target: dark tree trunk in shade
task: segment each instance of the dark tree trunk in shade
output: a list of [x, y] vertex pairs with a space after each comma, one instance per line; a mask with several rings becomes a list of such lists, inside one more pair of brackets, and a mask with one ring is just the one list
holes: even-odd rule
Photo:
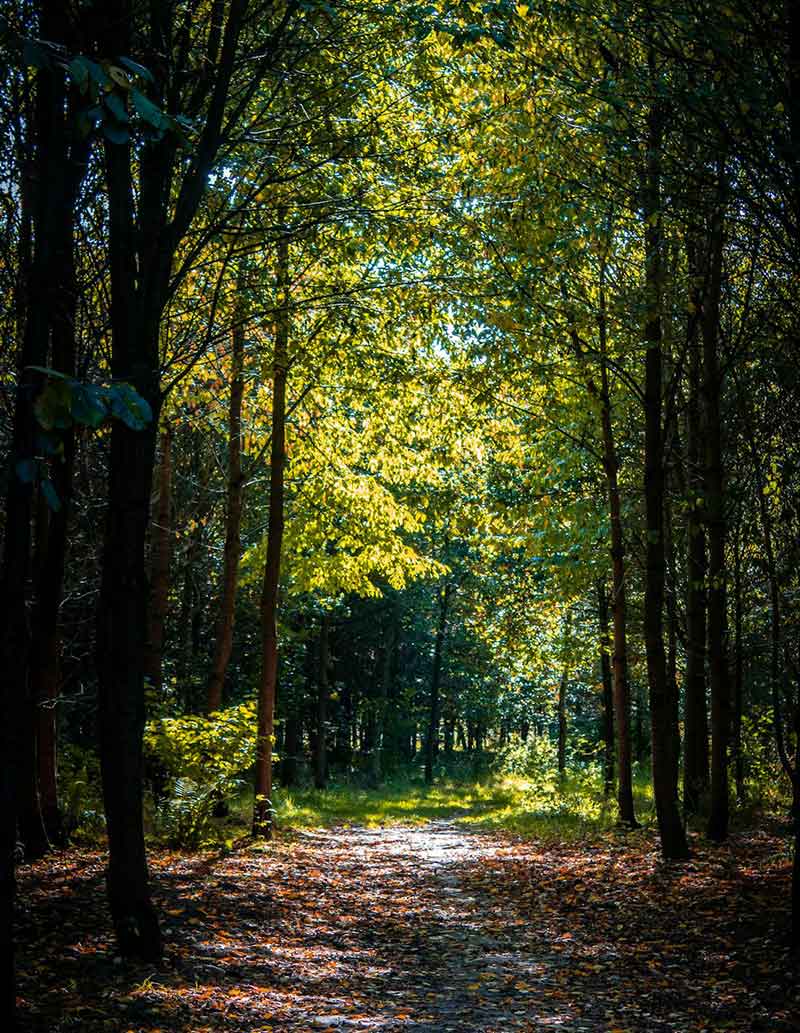
[[680, 696], [677, 673], [678, 626], [678, 614], [676, 592], [676, 566], [675, 547], [672, 524], [672, 507], [667, 483], [665, 485], [664, 526], [667, 576], [666, 589], [667, 640], [666, 679], [667, 677], [669, 735], [672, 751], [670, 763], [670, 774], [673, 795], [678, 800], [679, 786], [680, 752]]
[[603, 447], [603, 464], [606, 481], [610, 520], [612, 575], [611, 603], [613, 628], [612, 677], [617, 750], [618, 794], [618, 813], [620, 823], [629, 827], [637, 827], [634, 808], [632, 786], [632, 754], [630, 689], [628, 671], [626, 574], [625, 563], [625, 546], [621, 510], [621, 500], [618, 477], [619, 463], [612, 424], [607, 355], [608, 350], [605, 287], [605, 263], [602, 263], [599, 290], [599, 333], [601, 360], [601, 381], [599, 395], [601, 410], [601, 428]]
[[[225, 538], [221, 590], [214, 652], [207, 689], [206, 712], [211, 713], [221, 709], [225, 677], [232, 649], [241, 547], [241, 525], [243, 505], [243, 482], [241, 458], [242, 408], [244, 389], [243, 371], [245, 334], [241, 314], [237, 312], [238, 317], [232, 332], [231, 383], [228, 416], [228, 461]], [[240, 278], [239, 289], [243, 286]]]
[[744, 760], [742, 738], [744, 683], [743, 630], [744, 615], [743, 605], [741, 528], [737, 527], [736, 539], [734, 543], [734, 642], [733, 651], [734, 657], [732, 747], [736, 796], [738, 803], [743, 803], [745, 796]]
[[313, 767], [314, 783], [316, 789], [325, 789], [327, 784], [327, 731], [329, 688], [329, 674], [330, 652], [329, 648], [330, 618], [327, 613], [321, 617], [319, 640], [319, 665], [317, 681]]
[[[613, 690], [610, 651], [612, 647], [610, 635], [609, 620], [608, 593], [605, 579], [601, 578], [597, 581], [598, 618], [600, 637], [600, 667], [602, 690], [602, 726], [604, 746], [603, 759], [603, 773], [604, 795], [609, 796], [614, 792], [614, 729]], [[527, 736], [527, 729], [523, 742]]]
[[271, 839], [274, 820], [272, 797], [272, 739], [274, 731], [274, 714], [278, 661], [278, 638], [277, 625], [279, 580], [284, 522], [284, 495], [286, 383], [289, 360], [289, 278], [288, 239], [283, 235], [278, 243], [276, 286], [279, 309], [277, 313], [273, 373], [270, 480], [266, 555], [261, 600], [262, 660], [258, 699], [258, 716], [255, 767], [253, 826], [253, 835]]
[[424, 780], [427, 785], [432, 784], [434, 765], [438, 748], [440, 713], [440, 690], [442, 662], [446, 636], [448, 612], [452, 588], [448, 581], [438, 591], [439, 608], [430, 683], [429, 717], [425, 742]]
[[[644, 333], [647, 348], [645, 370], [645, 500], [647, 532], [644, 635], [646, 648], [651, 722], [652, 777], [662, 853], [668, 859], [684, 859], [689, 853], [673, 783], [674, 745], [672, 741], [671, 705], [667, 674], [663, 622], [665, 576], [664, 505], [664, 439], [662, 421], [661, 210], [660, 167], [664, 111], [656, 101], [648, 114], [647, 154], [643, 198], [643, 217], [645, 230], [646, 296], [647, 312]], [[650, 62], [652, 72], [654, 59], [651, 51]]]
[[169, 605], [171, 547], [172, 543], [171, 511], [172, 493], [172, 431], [168, 424], [160, 433], [160, 459], [158, 471], [158, 496], [150, 531], [150, 583], [148, 613], [148, 632], [144, 663], [145, 673], [151, 687], [160, 693], [163, 682], [163, 659], [164, 631]]
[[[704, 476], [701, 457], [702, 443], [702, 354], [695, 319], [690, 329], [687, 425], [687, 624], [684, 723], [684, 768], [683, 803], [686, 814], [696, 813], [709, 785], [708, 732], [706, 676], [706, 544], [703, 517], [704, 495]], [[694, 284], [698, 283], [700, 275], [696, 254], [696, 245], [691, 235], [687, 241], [688, 266]], [[702, 302], [698, 287], [693, 286], [690, 297], [691, 306], [699, 314]]]
[[[205, 191], [225, 133], [226, 102], [236, 60], [239, 36], [247, 9], [246, 0], [230, 0], [208, 53], [210, 75], [195, 80], [193, 88], [204, 113], [191, 156], [179, 156], [173, 132], [134, 151], [132, 143], [104, 143], [108, 203], [111, 354], [112, 378], [131, 384], [151, 406], [154, 419], [140, 432], [116, 420], [111, 431], [108, 498], [97, 628], [98, 705], [103, 793], [109, 841], [108, 890], [117, 942], [121, 954], [151, 961], [161, 956], [161, 942], [157, 917], [150, 898], [142, 815], [142, 737], [145, 719], [144, 701], [148, 590], [144, 558], [160, 408], [160, 325], [163, 311], [175, 287], [173, 260], [192, 224]], [[144, 65], [164, 70], [152, 83], [155, 103], [170, 104], [167, 92], [180, 92], [178, 78], [187, 72], [180, 46], [173, 49], [178, 66], [164, 65], [163, 46], [174, 37], [174, 9], [168, 4], [134, 5], [131, 0], [108, 0], [93, 23], [100, 53], [115, 55], [138, 54]]]
[[[71, 139], [67, 90], [63, 70], [55, 67], [37, 70], [34, 102], [25, 145], [33, 154], [21, 192], [20, 251], [21, 259], [17, 321], [18, 336], [17, 379], [11, 434], [0, 585], [5, 615], [0, 632], [0, 875], [0, 1024], [12, 1030], [15, 1022], [15, 989], [12, 921], [15, 891], [14, 867], [17, 818], [24, 837], [26, 821], [32, 846], [34, 837], [46, 844], [38, 798], [36, 748], [37, 681], [29, 677], [31, 630], [28, 623], [28, 588], [31, 569], [31, 525], [33, 498], [33, 461], [36, 454], [34, 402], [43, 378], [30, 366], [48, 366], [48, 343], [52, 334], [54, 351], [61, 353], [66, 301], [75, 302], [69, 273], [74, 267], [72, 230], [75, 192], [85, 165]], [[67, 5], [47, 0], [38, 5], [40, 37], [70, 46], [74, 39]], [[20, 811], [22, 780], [27, 771], [29, 809]]]
[[[725, 531], [722, 438], [721, 393], [722, 380], [718, 356], [719, 312], [722, 277], [723, 219], [721, 198], [717, 198], [711, 221], [709, 243], [709, 261], [708, 284], [704, 295], [701, 325], [703, 342], [703, 386], [705, 450], [705, 504], [708, 533], [708, 651], [711, 706], [711, 798], [707, 835], [717, 843], [727, 838], [729, 821], [728, 749], [730, 730], [730, 691], [726, 639], [726, 602]], [[720, 191], [723, 172], [719, 169]]]

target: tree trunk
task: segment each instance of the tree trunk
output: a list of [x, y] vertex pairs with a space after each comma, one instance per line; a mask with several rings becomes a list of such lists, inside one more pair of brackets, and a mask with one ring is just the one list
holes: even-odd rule
[[607, 359], [607, 328], [603, 265], [600, 287], [599, 330], [601, 357], [601, 385], [600, 394], [604, 468], [609, 503], [612, 570], [612, 592], [613, 646], [612, 665], [614, 714], [616, 721], [618, 784], [618, 812], [620, 824], [633, 828], [638, 826], [634, 809], [632, 786], [632, 758], [630, 709], [630, 689], [628, 673], [625, 549], [618, 478], [619, 465], [612, 425]]
[[[701, 460], [702, 436], [701, 376], [702, 356], [696, 332], [693, 328], [689, 346], [689, 382], [687, 452], [687, 476], [688, 488], [687, 511], [687, 632], [684, 719], [684, 780], [683, 797], [684, 811], [688, 814], [697, 812], [703, 795], [708, 791], [709, 781], [707, 699], [706, 686], [706, 547], [703, 517], [704, 477]], [[700, 276], [693, 240], [687, 240], [687, 255], [690, 274], [695, 283]], [[693, 287], [690, 297], [693, 307], [699, 312], [702, 303], [698, 289]]]
[[744, 760], [742, 745], [743, 696], [744, 682], [743, 630], [743, 594], [741, 560], [742, 562], [741, 528], [737, 528], [737, 534], [734, 546], [734, 702], [732, 738], [735, 783], [737, 802], [744, 803], [745, 795]]
[[669, 737], [672, 747], [672, 754], [670, 764], [670, 773], [673, 795], [678, 800], [680, 759], [680, 696], [677, 674], [678, 620], [676, 587], [676, 563], [672, 521], [672, 510], [668, 484], [665, 492], [664, 521], [666, 568], [668, 578], [666, 589], [667, 637], [667, 651], [666, 670], [668, 697], [669, 723], [670, 730]]
[[[650, 699], [653, 783], [662, 852], [666, 859], [686, 858], [689, 853], [674, 790], [672, 772], [674, 745], [671, 741], [670, 697], [667, 676], [663, 631], [665, 571], [664, 510], [664, 447], [662, 423], [661, 225], [660, 166], [663, 126], [663, 114], [660, 104], [654, 103], [649, 113], [643, 214], [645, 227], [646, 294], [647, 314], [644, 334], [647, 347], [645, 375], [645, 495], [647, 530], [645, 604], [644, 626]], [[651, 52], [651, 70], [655, 61]]]
[[566, 772], [567, 718], [566, 694], [568, 685], [569, 669], [568, 653], [571, 615], [569, 610], [565, 616], [562, 649], [562, 673], [559, 683], [557, 707], [558, 713], [558, 732], [557, 763], [559, 775], [562, 779]]
[[319, 664], [316, 705], [316, 728], [313, 763], [315, 788], [321, 790], [327, 787], [327, 712], [329, 692], [329, 640], [330, 618], [326, 612], [321, 619], [319, 643]]
[[[244, 383], [243, 371], [245, 335], [240, 311], [232, 333], [231, 384], [228, 418], [228, 460], [226, 526], [219, 616], [217, 624], [215, 648], [207, 690], [206, 713], [218, 711], [221, 707], [226, 672], [232, 649], [241, 544], [240, 537], [243, 503], [243, 482], [241, 462], [241, 418]], [[241, 279], [237, 289], [243, 289]]]
[[600, 634], [600, 660], [602, 691], [602, 720], [604, 747], [603, 762], [603, 773], [604, 795], [611, 796], [614, 786], [614, 730], [613, 691], [610, 652], [611, 645], [609, 623], [608, 597], [605, 578], [600, 578], [597, 582], [598, 608], [598, 618]]
[[[711, 707], [711, 804], [707, 831], [710, 839], [718, 842], [727, 838], [729, 818], [728, 744], [730, 727], [730, 689], [725, 639], [726, 613], [725, 528], [722, 443], [720, 406], [721, 384], [718, 356], [719, 311], [722, 275], [723, 226], [721, 200], [717, 199], [712, 218], [709, 246], [709, 266], [708, 287], [704, 297], [702, 323], [703, 349], [703, 387], [705, 418], [705, 478], [709, 549], [708, 576], [708, 642]], [[723, 173], [720, 169], [720, 192]]]
[[144, 664], [145, 674], [149, 681], [150, 687], [160, 694], [163, 682], [163, 658], [164, 628], [168, 610], [170, 581], [171, 537], [172, 431], [167, 424], [160, 434], [160, 459], [158, 481], [158, 495], [155, 517], [151, 524], [151, 571], [148, 616], [148, 633]]
[[[43, 378], [30, 366], [47, 366], [48, 333], [59, 324], [73, 260], [72, 222], [75, 202], [69, 191], [75, 174], [70, 164], [69, 129], [65, 116], [66, 91], [64, 73], [60, 68], [41, 68], [36, 75], [36, 94], [28, 144], [33, 153], [31, 211], [27, 211], [28, 192], [23, 185], [22, 233], [28, 225], [34, 230], [31, 266], [20, 275], [25, 283], [23, 322], [20, 304], [18, 368], [8, 473], [2, 564], [0, 568], [0, 591], [7, 616], [0, 629], [0, 812], [2, 819], [0, 858], [0, 1021], [9, 1028], [14, 1028], [15, 993], [12, 920], [15, 890], [14, 860], [20, 787], [18, 775], [29, 763], [35, 780], [35, 700], [28, 670], [31, 639], [27, 610], [31, 552], [31, 517], [36, 454], [34, 401]], [[73, 31], [65, 5], [45, 0], [39, 6], [39, 31], [42, 38], [70, 45]], [[30, 827], [38, 833], [41, 823], [38, 800]]]
[[280, 568], [284, 520], [284, 474], [285, 452], [286, 386], [288, 363], [289, 321], [289, 296], [288, 240], [285, 235], [278, 241], [276, 291], [280, 308], [277, 315], [273, 376], [273, 389], [271, 431], [271, 462], [266, 556], [261, 601], [262, 665], [258, 702], [258, 717], [254, 792], [253, 836], [271, 839], [274, 821], [272, 798], [272, 744], [278, 656], [277, 618]]
[[431, 675], [429, 713], [429, 718], [425, 744], [424, 779], [427, 786], [433, 783], [433, 773], [438, 744], [440, 711], [440, 691], [441, 671], [451, 590], [450, 582], [446, 582], [439, 592], [439, 611]]
[[384, 771], [384, 760], [390, 740], [387, 734], [387, 716], [393, 678], [396, 626], [395, 606], [394, 602], [390, 605], [383, 634], [383, 655], [376, 702], [375, 723], [375, 739], [371, 761], [371, 783], [377, 787], [382, 782]]

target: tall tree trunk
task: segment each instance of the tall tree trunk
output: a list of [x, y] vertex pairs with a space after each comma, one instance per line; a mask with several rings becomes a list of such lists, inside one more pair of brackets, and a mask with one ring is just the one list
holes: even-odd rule
[[148, 632], [144, 663], [145, 674], [152, 688], [160, 693], [163, 682], [163, 658], [164, 628], [169, 606], [170, 569], [172, 529], [171, 525], [172, 477], [172, 432], [168, 423], [160, 433], [160, 459], [158, 479], [158, 495], [155, 517], [151, 524], [151, 570], [148, 615]]
[[[240, 537], [243, 503], [243, 482], [241, 460], [241, 418], [244, 383], [243, 369], [245, 336], [241, 305], [232, 333], [231, 384], [228, 417], [228, 457], [226, 523], [220, 606], [211, 671], [207, 688], [206, 711], [211, 714], [221, 708], [225, 676], [232, 649], [241, 547]], [[242, 291], [243, 285], [240, 277], [238, 289]]]
[[267, 839], [271, 838], [274, 821], [274, 811], [272, 803], [272, 744], [278, 656], [277, 618], [280, 568], [284, 521], [284, 476], [285, 452], [286, 384], [288, 367], [289, 321], [289, 293], [288, 239], [284, 234], [278, 242], [276, 288], [279, 307], [277, 317], [273, 373], [273, 387], [271, 433], [271, 462], [266, 556], [261, 601], [262, 667], [259, 689], [254, 798], [253, 835]]
[[428, 785], [432, 784], [434, 766], [438, 745], [440, 710], [440, 692], [441, 672], [451, 591], [450, 581], [446, 581], [438, 592], [439, 611], [435, 641], [430, 687], [429, 718], [425, 743], [424, 781]]
[[667, 483], [665, 495], [664, 519], [667, 583], [666, 588], [667, 644], [666, 675], [667, 679], [669, 722], [670, 731], [669, 737], [672, 748], [672, 754], [670, 764], [670, 775], [673, 795], [678, 800], [680, 757], [680, 695], [677, 674], [678, 620], [676, 589], [677, 584], [675, 548], [672, 523], [672, 507]]
[[325, 613], [321, 619], [319, 642], [319, 665], [316, 704], [316, 723], [313, 764], [314, 772], [314, 784], [317, 789], [325, 789], [327, 785], [327, 713], [329, 693], [329, 669], [330, 657], [329, 644], [330, 622], [329, 614]]
[[558, 730], [557, 763], [559, 775], [562, 779], [566, 772], [567, 718], [567, 706], [566, 701], [569, 673], [569, 660], [568, 653], [571, 615], [569, 610], [564, 619], [564, 624], [562, 648], [562, 671], [559, 683], [557, 704], [558, 718]]
[[742, 550], [741, 535], [741, 526], [738, 526], [734, 547], [734, 690], [733, 697], [734, 703], [732, 737], [734, 761], [734, 772], [737, 802], [743, 803], [745, 798], [744, 759], [742, 745], [743, 699], [744, 691], [743, 622]]
[[[645, 605], [644, 625], [651, 715], [653, 787], [663, 856], [669, 859], [686, 858], [689, 852], [673, 786], [672, 767], [674, 755], [663, 631], [665, 567], [664, 516], [664, 447], [662, 421], [661, 220], [660, 160], [663, 130], [663, 112], [659, 103], [654, 103], [649, 113], [643, 213], [645, 230], [646, 294], [647, 315], [644, 334], [647, 347], [645, 377], [645, 495], [647, 530]], [[651, 51], [650, 64], [654, 72], [654, 57]]]
[[[161, 955], [161, 942], [156, 913], [150, 899], [142, 815], [142, 736], [145, 718], [144, 692], [148, 591], [144, 557], [161, 398], [159, 345], [161, 317], [174, 285], [173, 260], [202, 200], [222, 139], [226, 100], [237, 56], [238, 40], [247, 11], [247, 0], [230, 0], [210, 58], [204, 122], [198, 129], [197, 147], [185, 163], [176, 159], [176, 140], [170, 132], [136, 151], [136, 184], [132, 144], [105, 142], [105, 169], [108, 194], [112, 356], [110, 370], [115, 380], [130, 383], [149, 404], [154, 417], [143, 431], [133, 431], [118, 419], [111, 432], [108, 502], [97, 629], [98, 702], [103, 790], [109, 842], [108, 890], [113, 920], [120, 953], [152, 961]], [[173, 37], [173, 7], [164, 4], [136, 5], [130, 0], [108, 0], [93, 23], [102, 53], [113, 55], [141, 53], [143, 62], [163, 70], [150, 87], [156, 104], [166, 103], [165, 91], [180, 87], [163, 79], [174, 71], [163, 60], [164, 48]]]
[[603, 773], [604, 795], [610, 797], [614, 787], [614, 728], [613, 691], [610, 650], [611, 644], [609, 624], [608, 596], [605, 578], [599, 578], [597, 582], [598, 610], [598, 618], [600, 634], [600, 660], [602, 691], [602, 722], [604, 746], [603, 761]]
[[[721, 396], [721, 377], [718, 358], [719, 311], [722, 275], [723, 227], [722, 201], [718, 198], [712, 216], [709, 244], [709, 268], [708, 285], [703, 301], [702, 327], [703, 347], [703, 387], [705, 418], [705, 479], [709, 550], [708, 575], [708, 642], [711, 707], [711, 805], [707, 832], [710, 839], [720, 842], [727, 837], [729, 820], [728, 745], [730, 730], [730, 690], [726, 644], [726, 591], [724, 490], [720, 400]], [[720, 192], [723, 174], [720, 169]]]
[[[107, 879], [109, 903], [120, 954], [152, 961], [161, 956], [161, 939], [157, 915], [151, 900], [143, 827], [143, 771], [142, 740], [145, 721], [145, 658], [149, 590], [145, 567], [145, 551], [161, 398], [160, 389], [159, 324], [165, 298], [162, 292], [165, 256], [157, 251], [142, 252], [146, 241], [152, 244], [160, 225], [160, 198], [155, 206], [152, 191], [160, 186], [156, 177], [141, 177], [144, 190], [136, 220], [131, 144], [105, 143], [105, 161], [109, 211], [109, 259], [111, 290], [112, 378], [132, 385], [151, 407], [153, 417], [142, 431], [134, 430], [120, 420], [114, 421], [111, 434], [107, 507], [96, 640], [100, 756], [109, 850]], [[131, 53], [133, 19], [129, 0], [119, 0], [104, 7], [102, 42], [106, 53]]]
[[612, 596], [613, 644], [612, 665], [614, 714], [616, 722], [618, 782], [618, 813], [620, 823], [631, 828], [637, 827], [632, 793], [632, 762], [630, 689], [628, 673], [627, 618], [625, 549], [618, 478], [619, 464], [612, 424], [607, 355], [607, 330], [605, 284], [605, 262], [601, 268], [599, 304], [599, 328], [601, 360], [601, 381], [600, 392], [603, 463], [607, 487], [610, 521], [612, 572]]
[[[74, 427], [62, 430], [62, 454], [52, 461], [50, 475], [60, 505], [37, 525], [37, 548], [36, 602], [32, 618], [32, 645], [29, 663], [30, 693], [35, 706], [36, 773], [41, 821], [47, 843], [63, 844], [64, 832], [58, 800], [56, 728], [56, 707], [60, 678], [60, 644], [58, 620], [62, 596], [68, 525], [72, 503], [75, 448]], [[74, 236], [76, 202], [86, 170], [89, 152], [89, 139], [69, 130], [75, 125], [76, 111], [84, 102], [73, 88], [69, 96], [66, 118], [69, 152], [63, 175], [63, 192], [56, 222], [52, 227], [54, 270], [50, 316], [51, 342], [51, 368], [71, 378], [75, 375], [77, 354], [75, 326], [78, 306]]]
[[[28, 144], [33, 153], [31, 211], [22, 211], [22, 233], [32, 226], [33, 244], [30, 267], [20, 274], [26, 288], [24, 298], [25, 316], [16, 323], [22, 331], [17, 359], [18, 370], [8, 474], [0, 589], [6, 616], [0, 628], [0, 808], [2, 825], [0, 857], [0, 1019], [9, 1030], [14, 1027], [15, 993], [12, 921], [15, 890], [14, 858], [15, 854], [20, 783], [17, 774], [32, 764], [35, 779], [35, 700], [28, 670], [31, 639], [27, 610], [31, 552], [31, 521], [36, 448], [34, 402], [41, 383], [41, 375], [29, 367], [47, 365], [48, 339], [53, 322], [58, 322], [72, 260], [72, 222], [75, 199], [70, 195], [69, 132], [65, 116], [66, 86], [62, 69], [48, 66], [37, 71], [35, 101]], [[69, 45], [73, 34], [68, 9], [54, 0], [43, 0], [38, 9], [40, 38]], [[31, 823], [36, 832], [42, 827], [38, 801]], [[23, 206], [29, 195], [24, 186]]]
[[387, 734], [387, 715], [393, 677], [396, 629], [397, 625], [395, 613], [397, 604], [393, 600], [389, 608], [383, 634], [383, 654], [376, 701], [375, 728], [375, 741], [371, 761], [371, 781], [376, 786], [380, 785], [384, 772], [384, 760], [390, 740]]
[[[689, 357], [687, 460], [688, 497], [687, 502], [687, 631], [684, 718], [684, 774], [683, 803], [686, 814], [696, 813], [709, 785], [708, 732], [706, 680], [706, 546], [703, 513], [705, 482], [701, 459], [702, 439], [702, 407], [701, 402], [702, 356], [696, 330], [696, 319], [690, 328]], [[690, 275], [695, 285], [700, 276], [696, 253], [696, 242], [689, 237], [686, 248]], [[693, 286], [690, 298], [693, 308], [699, 313], [702, 302], [698, 288]]]

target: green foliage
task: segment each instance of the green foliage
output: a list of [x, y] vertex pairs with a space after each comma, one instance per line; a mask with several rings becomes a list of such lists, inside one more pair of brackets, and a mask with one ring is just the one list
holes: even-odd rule
[[240, 786], [239, 780], [223, 777], [219, 777], [203, 782], [181, 777], [174, 780], [168, 795], [157, 807], [155, 817], [155, 829], [157, 837], [171, 848], [192, 850], [219, 840], [219, 827], [214, 821], [226, 796]]
[[215, 839], [217, 831], [213, 818], [220, 808], [241, 789], [243, 775], [252, 765], [255, 753], [256, 703], [251, 700], [207, 717], [196, 715], [174, 718], [162, 717], [147, 723], [144, 738], [145, 761], [156, 801], [155, 833], [172, 847], [193, 848]]
[[71, 744], [61, 750], [59, 767], [61, 792], [60, 802], [65, 833], [71, 841], [79, 843], [96, 843], [105, 833], [105, 821], [100, 790], [100, 764], [96, 752]]
[[742, 717], [742, 754], [745, 759], [745, 780], [747, 788], [747, 795], [751, 803], [767, 807], [772, 810], [780, 808], [786, 797], [787, 782], [783, 776], [775, 742], [771, 706], [752, 706], [749, 713]]

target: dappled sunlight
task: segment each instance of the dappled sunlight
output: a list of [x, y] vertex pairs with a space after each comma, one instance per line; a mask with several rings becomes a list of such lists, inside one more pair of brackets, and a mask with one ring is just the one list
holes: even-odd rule
[[[668, 866], [659, 860], [652, 833], [604, 833], [591, 844], [527, 841], [494, 834], [456, 819], [432, 822], [311, 829], [269, 845], [253, 843], [228, 854], [157, 855], [152, 863], [158, 903], [165, 917], [166, 963], [160, 968], [117, 963], [96, 882], [103, 862], [96, 854], [65, 855], [59, 878], [69, 887], [59, 925], [48, 933], [47, 964], [36, 963], [36, 942], [23, 959], [23, 1011], [31, 1033], [101, 1033], [111, 1014], [117, 1030], [151, 1033], [166, 1029], [189, 1033], [260, 1033], [347, 1029], [449, 1033], [563, 1030], [573, 1033], [608, 1033], [611, 1029], [669, 1033], [702, 1033], [712, 1013], [720, 1029], [790, 1033], [795, 1027], [787, 988], [776, 997], [776, 980], [789, 976], [779, 947], [766, 967], [764, 930], [779, 920], [785, 861], [774, 857], [775, 840], [742, 838], [726, 849], [701, 851], [688, 865]], [[49, 861], [27, 874], [31, 918], [41, 917], [50, 904]], [[737, 910], [720, 922], [722, 899], [737, 899]], [[760, 866], [762, 879], [752, 884], [753, 862]], [[492, 796], [488, 787], [477, 787], [475, 797]], [[630, 979], [643, 993], [627, 993]], [[679, 903], [684, 919], [673, 921]]]

